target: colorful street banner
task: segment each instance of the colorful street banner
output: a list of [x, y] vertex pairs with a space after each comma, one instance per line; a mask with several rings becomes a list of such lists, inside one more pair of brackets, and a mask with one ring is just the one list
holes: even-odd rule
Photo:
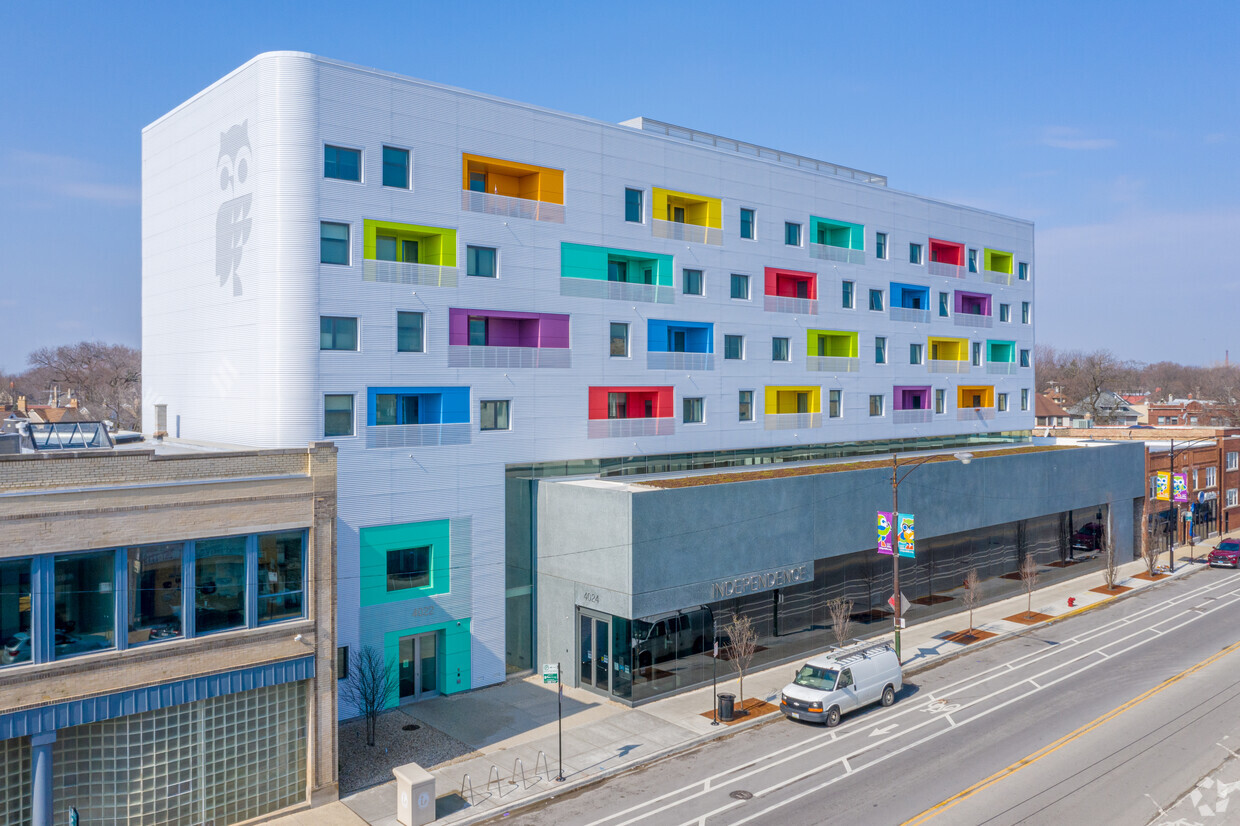
[[1172, 475], [1172, 500], [1177, 503], [1182, 502], [1188, 502], [1187, 477], [1187, 473], [1176, 473]]
[[914, 558], [914, 542], [915, 538], [914, 519], [913, 514], [897, 514], [898, 527], [897, 544], [899, 557]]
[[893, 548], [894, 533], [893, 528], [893, 514], [890, 512], [880, 512], [877, 512], [877, 551], [881, 554], [892, 555], [894, 551]]
[[1156, 472], [1155, 477], [1155, 492], [1154, 499], [1163, 501], [1170, 501], [1170, 472]]

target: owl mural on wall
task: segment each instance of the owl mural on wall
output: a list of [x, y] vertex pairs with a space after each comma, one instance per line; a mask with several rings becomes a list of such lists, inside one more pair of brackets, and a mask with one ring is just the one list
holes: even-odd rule
[[242, 294], [242, 284], [239, 272], [244, 247], [252, 231], [251, 209], [253, 196], [248, 183], [252, 158], [246, 120], [221, 133], [217, 163], [217, 173], [221, 190], [232, 197], [220, 204], [216, 218], [216, 272], [222, 287], [231, 280], [234, 297]]

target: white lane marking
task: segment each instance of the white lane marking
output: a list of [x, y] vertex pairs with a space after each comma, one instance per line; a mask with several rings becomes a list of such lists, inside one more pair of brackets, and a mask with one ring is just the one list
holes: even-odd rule
[[841, 758], [841, 762], [847, 774], [851, 774], [852, 770], [851, 766], [846, 756]]
[[[975, 687], [1015, 670], [1029, 666], [1092, 641], [1115, 629], [1163, 611], [1201, 593], [1224, 588], [1235, 583], [1227, 579], [1221, 579], [1182, 595], [1147, 607], [1125, 617], [1109, 621], [1048, 648], [1033, 651], [940, 688], [937, 693], [948, 694], [952, 689], [966, 685]], [[790, 760], [799, 758], [820, 747], [853, 736], [856, 732], [851, 730], [842, 734], [832, 731], [774, 750], [763, 756], [723, 770], [707, 778], [707, 782], [723, 779], [746, 767], [763, 764], [752, 772], [731, 779], [740, 780], [777, 767]], [[649, 816], [697, 798], [706, 793], [707, 789], [696, 791], [704, 781], [698, 780], [592, 822], [589, 826], [596, 826], [647, 808], [670, 798], [678, 798], [669, 806], [663, 806], [638, 817], [624, 821], [616, 826], [628, 826]], [[921, 703], [889, 713], [896, 719], [925, 709]], [[1240, 596], [1240, 587], [1226, 592], [1225, 596]], [[1086, 653], [1070, 659], [1066, 665], [1090, 656]], [[765, 762], [791, 751], [795, 752], [780, 760]], [[979, 702], [993, 695], [977, 698]], [[1135, 634], [1120, 638], [1125, 641]]]
[[898, 724], [892, 724], [881, 728], [877, 727], [870, 732], [870, 737], [880, 736], [886, 734], [895, 729], [898, 728]]
[[1032, 679], [1026, 680], [1036, 688], [1041, 688], [1041, 686], [1034, 680]]

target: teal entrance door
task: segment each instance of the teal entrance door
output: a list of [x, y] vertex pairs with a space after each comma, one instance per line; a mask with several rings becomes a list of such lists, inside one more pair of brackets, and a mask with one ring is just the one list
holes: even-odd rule
[[404, 637], [399, 640], [399, 696], [402, 701], [409, 700], [415, 701], [439, 694], [438, 675], [438, 632]]

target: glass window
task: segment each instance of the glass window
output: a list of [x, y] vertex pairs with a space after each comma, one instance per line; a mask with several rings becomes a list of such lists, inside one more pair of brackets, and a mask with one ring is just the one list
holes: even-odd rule
[[488, 342], [488, 319], [485, 317], [468, 317], [468, 344], [471, 346], [486, 346]]
[[740, 208], [740, 237], [744, 239], [748, 239], [752, 240], [756, 237], [754, 220], [755, 216], [754, 210], [746, 208]]
[[31, 590], [31, 559], [17, 559], [13, 560], [0, 560], [0, 666], [29, 662], [33, 656], [33, 640], [31, 624], [32, 597]]
[[324, 176], [328, 178], [361, 182], [361, 150], [325, 145], [324, 165]]
[[790, 352], [789, 339], [785, 337], [774, 337], [772, 340], [772, 361], [790, 361]]
[[397, 352], [424, 352], [423, 313], [417, 312], [397, 312]]
[[496, 249], [477, 246], [467, 246], [467, 275], [478, 277], [496, 277]]
[[1030, 350], [1026, 349], [1021, 349], [1019, 355], [1019, 363], [1020, 367], [1030, 367]]
[[1010, 305], [1002, 303], [999, 306], [999, 318], [1000, 322], [1010, 322]]
[[922, 245], [915, 243], [909, 243], [909, 263], [920, 265], [922, 262]]
[[1029, 264], [1026, 262], [1018, 262], [1018, 280], [1028, 280], [1029, 276]]
[[945, 411], [945, 389], [935, 389], [935, 414], [943, 414]]
[[880, 394], [869, 396], [869, 416], [884, 416], [884, 396]]
[[1021, 390], [1021, 411], [1029, 411], [1029, 397], [1030, 391], [1026, 388]]
[[830, 389], [828, 395], [829, 400], [828, 407], [828, 418], [838, 418], [842, 416], [842, 390], [838, 389]]
[[625, 220], [628, 222], [643, 223], [643, 191], [636, 189], [626, 188], [625, 193]]
[[1215, 466], [1206, 467], [1206, 487], [1214, 487], [1217, 483], [1217, 470]]
[[183, 543], [170, 543], [152, 546], [128, 548], [128, 587], [129, 591], [128, 644], [132, 646], [152, 641], [179, 637], [182, 633], [182, 563]]
[[999, 412], [1006, 412], [1008, 409], [1008, 393], [999, 393], [997, 396], [997, 408]]
[[358, 350], [357, 341], [357, 319], [346, 317], [333, 317], [321, 316], [320, 321], [320, 350], [333, 350], [354, 351]]
[[972, 366], [980, 366], [981, 362], [981, 342], [972, 342], [972, 358], [971, 360]]
[[691, 269], [684, 269], [683, 273], [682, 290], [684, 294], [691, 295], [703, 295], [703, 275], [701, 270]]
[[54, 653], [55, 659], [114, 647], [115, 575], [114, 551], [99, 552], [55, 557], [55, 632]]
[[785, 222], [785, 244], [792, 246], [801, 246], [801, 225], [797, 223]]
[[407, 589], [425, 587], [430, 584], [431, 546], [428, 545], [405, 549], [389, 550], [386, 555], [387, 575], [387, 591], [391, 592]]
[[883, 291], [879, 289], [871, 289], [869, 292], [869, 309], [872, 311], [882, 311], [884, 308], [883, 295]]
[[875, 234], [875, 256], [877, 259], [884, 260], [887, 258], [887, 248], [888, 238], [887, 233], [879, 232]]
[[1022, 302], [1021, 309], [1021, 324], [1030, 324], [1031, 308], [1029, 302]]
[[303, 617], [304, 565], [304, 532], [300, 531], [258, 535], [258, 625]]
[[967, 253], [968, 265], [968, 271], [971, 273], [978, 273], [978, 250], [974, 249], [968, 249]]
[[941, 292], [938, 294], [939, 298], [939, 317], [949, 317], [950, 301], [950, 293], [945, 292]]
[[338, 680], [348, 679], [349, 674], [349, 646], [339, 646], [336, 650], [336, 676]]
[[245, 626], [246, 573], [245, 566], [246, 536], [195, 541], [195, 585], [194, 626], [196, 636]]
[[740, 421], [753, 421], [754, 416], [753, 405], [753, 391], [749, 390], [741, 390], [739, 393], [739, 399], [738, 412]]
[[321, 222], [321, 263], [343, 265], [349, 265], [349, 224], [326, 222]]
[[409, 150], [383, 146], [383, 186], [405, 188], [409, 188]]
[[886, 364], [886, 337], [875, 337], [875, 364]]
[[1226, 469], [1230, 471], [1240, 469], [1240, 452], [1228, 452], [1226, 455]]
[[732, 274], [730, 279], [731, 293], [731, 298], [738, 299], [749, 299], [749, 277], [746, 275], [736, 274]]
[[918, 365], [922, 363], [923, 345], [919, 343], [911, 343], [909, 352], [910, 364]]
[[724, 358], [734, 360], [743, 359], [743, 336], [737, 335], [724, 335]]
[[854, 309], [854, 295], [855, 293], [854, 282], [850, 281], [842, 281], [842, 307], [845, 309]]
[[509, 400], [482, 400], [480, 404], [480, 429], [484, 431], [500, 430], [505, 431], [510, 429], [509, 410]]
[[627, 357], [629, 354], [629, 325], [626, 323], [616, 323], [614, 322], [610, 324], [610, 356], [615, 357]]
[[326, 437], [343, 436], [353, 436], [353, 395], [329, 394], [325, 396], [324, 433]]
[[683, 398], [683, 423], [702, 423], [704, 419], [704, 403], [702, 398]]

